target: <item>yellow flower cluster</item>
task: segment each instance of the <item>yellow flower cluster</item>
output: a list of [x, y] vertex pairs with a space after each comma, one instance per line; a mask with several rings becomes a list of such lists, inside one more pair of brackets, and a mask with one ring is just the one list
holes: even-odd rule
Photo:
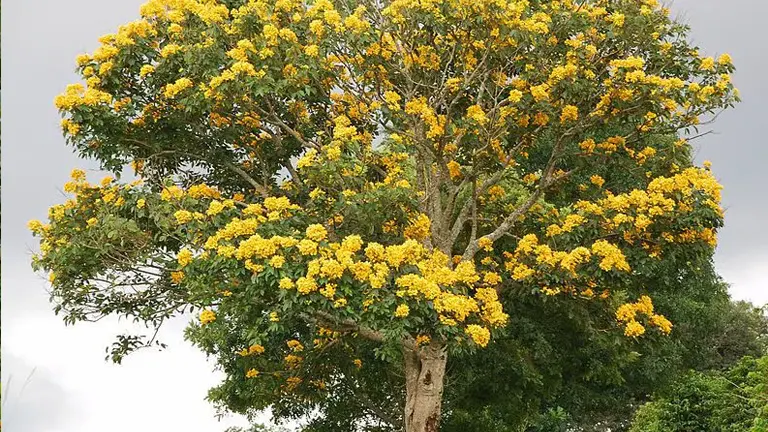
[[311, 240], [317, 242], [321, 241], [325, 239], [327, 235], [327, 231], [322, 225], [318, 224], [314, 224], [307, 227], [306, 232], [306, 237]]
[[[286, 198], [266, 198], [262, 206], [252, 205], [242, 210], [243, 214], [258, 215], [244, 219], [234, 218], [206, 240], [204, 248], [221, 256], [233, 258], [242, 261], [245, 267], [259, 274], [267, 265], [280, 270], [286, 263], [286, 256], [307, 266], [305, 273], [296, 279], [281, 277], [279, 287], [285, 290], [294, 290], [303, 296], [318, 292], [338, 307], [346, 305], [348, 300], [338, 296], [335, 283], [346, 273], [365, 289], [376, 290], [390, 288], [399, 297], [432, 300], [436, 318], [445, 325], [458, 326], [475, 320], [491, 327], [503, 326], [508, 319], [493, 288], [501, 282], [501, 276], [490, 271], [480, 276], [471, 261], [464, 261], [452, 266], [449, 257], [436, 250], [430, 251], [416, 240], [410, 238], [401, 244], [386, 246], [372, 242], [367, 244], [357, 235], [347, 236], [338, 243], [330, 243], [326, 240], [328, 232], [321, 224], [307, 226], [304, 238], [280, 236], [263, 237], [255, 231], [269, 220], [261, 214], [296, 208]], [[424, 215], [418, 215], [406, 231], [408, 236], [420, 238], [429, 234], [429, 219]], [[412, 312], [408, 304], [401, 303], [393, 313], [397, 317], [408, 317]], [[184, 249], [179, 255], [179, 263], [183, 267], [192, 261], [192, 253]], [[175, 214], [183, 220], [194, 218], [194, 212]], [[486, 238], [483, 247], [491, 248]], [[474, 288], [475, 297], [467, 293]]]
[[193, 256], [192, 252], [188, 249], [185, 248], [180, 250], [177, 256], [177, 260], [180, 266], [184, 267], [188, 265], [192, 262], [193, 258]]
[[262, 345], [258, 344], [254, 344], [249, 347], [242, 350], [237, 353], [241, 356], [256, 355], [258, 355], [264, 353], [265, 349]]
[[625, 335], [629, 337], [637, 337], [643, 335], [646, 331], [644, 326], [637, 320], [639, 315], [647, 316], [649, 324], [656, 327], [664, 334], [669, 334], [672, 329], [672, 324], [666, 317], [654, 313], [654, 309], [651, 298], [647, 296], [642, 296], [637, 302], [624, 304], [619, 307], [615, 314], [617, 321], [625, 326], [624, 331]]
[[[616, 270], [626, 272], [630, 269], [625, 257], [618, 247], [604, 240], [599, 240], [593, 243], [591, 250], [582, 246], [577, 247], [569, 252], [561, 251], [553, 251], [548, 245], [540, 244], [536, 235], [528, 234], [520, 240], [514, 253], [505, 252], [505, 267], [513, 279], [519, 281], [524, 281], [536, 276], [545, 276], [546, 272], [539, 274], [529, 265], [521, 261], [526, 260], [535, 261], [537, 266], [544, 265], [551, 269], [563, 269], [569, 277], [577, 277], [577, 267], [582, 264], [588, 263], [594, 258], [600, 259], [598, 266], [605, 271]], [[559, 229], [556, 225], [552, 225]]]
[[218, 199], [221, 197], [221, 193], [216, 189], [205, 184], [197, 184], [189, 187], [187, 191], [188, 195], [193, 198], [199, 199], [200, 198], [209, 198]]
[[579, 116], [577, 107], [572, 105], [566, 105], [562, 110], [560, 118], [561, 123], [566, 123], [570, 121], [573, 121], [577, 120]]
[[416, 217], [411, 219], [408, 226], [406, 226], [403, 232], [404, 236], [408, 239], [421, 240], [428, 238], [430, 234], [431, 222], [429, 218], [426, 214], [420, 213]]
[[183, 22], [185, 18], [186, 14], [192, 14], [196, 16], [204, 22], [209, 24], [221, 22], [229, 17], [230, 12], [226, 5], [215, 2], [208, 1], [186, 0], [182, 1], [174, 0], [150, 0], [141, 6], [140, 11], [141, 16], [148, 19], [155, 19], [162, 18], [167, 19], [173, 22]]
[[399, 304], [394, 313], [394, 316], [399, 318], [403, 318], [408, 316], [410, 312], [410, 310], [408, 306], [404, 304]]
[[405, 105], [405, 112], [419, 117], [428, 127], [427, 134], [427, 138], [432, 139], [436, 138], [444, 134], [445, 130], [446, 118], [444, 115], [437, 115], [432, 107], [428, 105], [426, 98], [422, 97], [408, 101]]
[[183, 91], [193, 86], [193, 82], [188, 78], [180, 78], [173, 83], [166, 85], [164, 89], [164, 96], [169, 99], [174, 97]]
[[216, 313], [211, 310], [205, 310], [200, 313], [200, 320], [203, 325], [209, 324], [215, 321], [216, 319]]
[[[605, 229], [624, 231], [624, 238], [630, 242], [648, 230], [658, 219], [690, 213], [701, 204], [710, 208], [717, 214], [722, 214], [720, 203], [722, 186], [715, 180], [709, 170], [696, 168], [689, 168], [671, 177], [657, 177], [650, 182], [646, 190], [635, 189], [630, 192], [616, 195], [606, 191], [605, 197], [593, 202], [589, 201], [578, 201], [574, 207], [585, 217], [601, 219]], [[684, 230], [677, 236], [669, 234], [663, 236], [666, 241], [671, 242], [689, 243], [696, 241], [702, 241], [711, 245], [716, 245], [715, 231], [711, 228], [702, 227]], [[602, 183], [602, 178], [593, 176], [592, 183]], [[552, 228], [551, 233], [558, 234], [558, 228]]]
[[622, 251], [616, 246], [604, 240], [598, 240], [592, 244], [592, 253], [603, 258], [602, 259], [599, 265], [602, 270], [609, 271], [615, 269], [619, 271], [627, 272], [631, 270]]
[[101, 104], [110, 104], [113, 99], [112, 95], [103, 91], [91, 88], [85, 89], [82, 84], [72, 84], [67, 86], [65, 92], [55, 98], [55, 104], [58, 109], [63, 110], [70, 110], [75, 107], [81, 105], [93, 106]]
[[467, 110], [466, 114], [468, 118], [474, 121], [480, 125], [484, 125], [488, 122], [488, 118], [482, 108], [478, 105], [471, 105]]
[[288, 348], [295, 352], [300, 352], [304, 350], [304, 346], [297, 340], [290, 340], [286, 343], [288, 347]]
[[466, 327], [465, 331], [476, 344], [482, 347], [486, 347], [490, 340], [490, 331], [486, 328], [475, 324], [471, 324]]
[[462, 173], [460, 164], [454, 160], [449, 161], [446, 165], [449, 171], [449, 176], [454, 180], [462, 177]]

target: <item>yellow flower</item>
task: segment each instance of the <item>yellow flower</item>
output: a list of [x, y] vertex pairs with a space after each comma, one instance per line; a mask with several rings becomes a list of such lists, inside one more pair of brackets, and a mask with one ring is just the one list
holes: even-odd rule
[[306, 45], [304, 49], [304, 53], [310, 57], [314, 57], [318, 56], [319, 52], [319, 47], [316, 45]]
[[355, 359], [354, 358], [353, 363], [357, 368], [361, 368], [362, 366], [362, 361], [359, 359]]
[[430, 235], [431, 226], [431, 222], [429, 218], [426, 214], [420, 213], [416, 218], [409, 221], [409, 225], [405, 228], [403, 232], [404, 236], [408, 239], [422, 240], [426, 238]]
[[279, 255], [275, 255], [277, 256], [272, 257], [269, 262], [269, 265], [274, 268], [280, 268], [284, 265], [286, 261], [284, 256]]
[[718, 59], [718, 63], [722, 65], [731, 65], [732, 63], [732, 59], [730, 55], [726, 53], [723, 53]]
[[193, 255], [192, 253], [189, 249], [183, 248], [185, 249], [180, 250], [177, 257], [178, 262], [181, 267], [185, 267], [186, 266], [192, 262]]
[[174, 284], [178, 284], [182, 281], [184, 277], [184, 273], [181, 271], [173, 271], [175, 272], [171, 272], [171, 280], [172, 280]]
[[479, 105], [476, 104], [471, 106], [467, 109], [466, 114], [468, 118], [473, 120], [479, 124], [483, 125], [487, 123], [488, 119], [484, 111]]
[[225, 205], [221, 202], [217, 200], [213, 200], [209, 205], [209, 206], [206, 212], [207, 215], [212, 216], [219, 214], [225, 207]]
[[302, 294], [308, 294], [312, 292], [317, 290], [318, 287], [316, 281], [312, 278], [302, 277], [297, 280], [296, 284], [298, 291]]
[[450, 178], [453, 180], [457, 179], [461, 177], [462, 177], [461, 167], [459, 163], [454, 160], [452, 160], [446, 164], [449, 171]]
[[549, 91], [548, 93], [549, 85], [545, 83], [540, 85], [531, 87], [530, 91], [536, 102], [540, 102], [549, 99]]
[[327, 235], [327, 231], [322, 225], [318, 224], [314, 224], [306, 227], [306, 234], [307, 238], [316, 242], [319, 242], [325, 239]]
[[295, 352], [298, 352], [303, 351], [304, 347], [298, 340], [291, 340], [287, 342], [287, 346]]
[[140, 70], [140, 76], [143, 77], [150, 74], [154, 72], [155, 70], [154, 66], [150, 65], [143, 65]]
[[572, 105], [566, 105], [562, 110], [560, 118], [561, 123], [565, 123], [569, 121], [573, 121], [577, 120], [579, 116], [577, 107]]
[[75, 181], [85, 181], [85, 171], [82, 170], [78, 168], [76, 168], [72, 170], [72, 172], [68, 174], [70, 178]]
[[368, 244], [365, 250], [365, 254], [367, 258], [371, 261], [383, 261], [385, 258], [385, 250], [384, 246], [378, 243], [372, 242]]
[[641, 296], [640, 300], [635, 304], [635, 311], [639, 312], [649, 316], [653, 314], [654, 306], [653, 306], [651, 298], [647, 296]]
[[161, 57], [165, 58], [175, 54], [182, 50], [182, 48], [180, 45], [171, 43], [167, 45], [161, 49], [160, 53]]
[[354, 253], [358, 251], [362, 248], [363, 243], [361, 237], [358, 235], [351, 235], [344, 238], [341, 245], [341, 250], [342, 250]]
[[517, 281], [522, 281], [527, 279], [535, 274], [535, 271], [524, 264], [518, 264], [514, 269], [512, 273], [512, 278]]
[[408, 306], [404, 304], [400, 304], [396, 309], [394, 313], [394, 316], [400, 318], [408, 317], [410, 310]]
[[280, 280], [279, 284], [279, 288], [284, 289], [290, 289], [294, 288], [295, 284], [294, 284], [293, 280], [287, 277], [285, 277]]
[[38, 220], [30, 220], [27, 224], [28, 229], [31, 231], [36, 234], [42, 232], [44, 226], [42, 222]]
[[657, 327], [665, 334], [669, 334], [672, 329], [672, 323], [668, 319], [661, 315], [654, 314], [650, 316], [650, 320], [651, 324]]
[[293, 205], [287, 197], [269, 197], [264, 200], [264, 206], [270, 211], [277, 211], [277, 212], [285, 210], [297, 208], [297, 206]]
[[645, 329], [643, 325], [642, 325], [636, 321], [631, 321], [626, 325], [624, 333], [626, 337], [637, 337], [642, 335], [645, 333]]
[[422, 345], [430, 343], [431, 339], [429, 336], [425, 335], [418, 335], [416, 338], [416, 344], [418, 345]]
[[329, 283], [324, 287], [319, 290], [320, 294], [329, 299], [333, 299], [334, 296], [336, 291], [336, 286], [335, 284], [331, 284]]
[[492, 240], [488, 237], [483, 236], [485, 237], [481, 237], [478, 241], [478, 247], [487, 251], [492, 251], [493, 249], [492, 244], [493, 246], [493, 240]]
[[598, 266], [605, 271], [609, 271], [615, 268], [616, 270], [628, 272], [631, 270], [622, 251], [616, 246], [604, 240], [599, 240], [592, 244], [591, 252], [602, 257], [603, 258]]
[[623, 27], [625, 22], [625, 15], [621, 14], [622, 13], [615, 12], [606, 18], [607, 21], [611, 22], [614, 26], [619, 27]]
[[501, 278], [498, 273], [492, 272], [487, 272], [484, 277], [483, 282], [489, 285], [497, 285], [501, 282]]
[[504, 188], [498, 185], [493, 185], [495, 186], [490, 187], [487, 192], [489, 196], [490, 196], [492, 200], [496, 200], [501, 198], [505, 195], [505, 191]]
[[298, 248], [301, 255], [313, 255], [317, 254], [317, 247], [318, 247], [317, 243], [313, 241], [308, 239], [303, 239], [298, 244]]
[[486, 347], [490, 340], [490, 332], [487, 328], [474, 324], [469, 324], [465, 330], [465, 331], [476, 344], [482, 347]]
[[194, 217], [192, 213], [186, 210], [179, 210], [174, 213], [174, 217], [175, 217], [178, 224], [184, 224], [194, 220]]
[[214, 322], [216, 319], [216, 315], [213, 311], [209, 310], [205, 310], [200, 313], [200, 320], [203, 325], [205, 325]]
[[400, 110], [400, 102], [402, 98], [398, 93], [391, 91], [384, 91], [384, 100], [391, 111], [396, 111]]
[[540, 177], [538, 174], [534, 173], [530, 173], [525, 175], [522, 179], [526, 184], [531, 185], [539, 179]]
[[708, 57], [701, 60], [700, 69], [709, 71], [714, 70], [715, 61], [713, 57]]
[[246, 374], [246, 378], [254, 378], [258, 376], [259, 375], [259, 371], [256, 371], [258, 370], [251, 368], [253, 369], [249, 369]]

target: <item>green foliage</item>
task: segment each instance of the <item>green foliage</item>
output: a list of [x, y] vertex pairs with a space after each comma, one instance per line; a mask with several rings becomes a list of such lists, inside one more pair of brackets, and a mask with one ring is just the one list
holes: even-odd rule
[[745, 357], [726, 371], [709, 373], [693, 372], [681, 379], [670, 389], [639, 409], [632, 424], [630, 432], [763, 432], [768, 430], [768, 357]]
[[223, 432], [290, 432], [286, 428], [278, 426], [270, 425], [254, 424], [249, 427], [245, 428], [241, 427], [232, 427], [228, 428]]

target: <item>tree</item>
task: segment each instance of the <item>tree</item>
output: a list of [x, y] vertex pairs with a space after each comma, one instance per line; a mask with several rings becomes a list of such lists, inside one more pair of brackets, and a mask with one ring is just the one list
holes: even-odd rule
[[745, 357], [727, 371], [716, 373], [704, 373], [694, 372], [683, 378], [669, 391], [639, 409], [636, 415], [631, 432], [667, 432], [690, 431], [715, 432], [760, 432], [768, 430], [768, 357], [755, 358]]
[[225, 432], [289, 432], [285, 429], [280, 427], [266, 426], [259, 424], [254, 424], [248, 428], [236, 427], [231, 427], [225, 430]]
[[695, 348], [700, 350], [701, 356], [697, 364], [691, 364], [690, 367], [699, 370], [724, 370], [729, 368], [739, 361], [742, 357], [760, 357], [768, 354], [768, 318], [765, 306], [758, 308], [748, 302], [738, 301], [721, 305], [718, 309], [712, 312], [718, 313], [714, 320], [714, 331], [704, 334]]
[[[245, 413], [270, 406], [289, 417], [351, 390], [370, 418], [356, 420], [374, 428], [377, 422], [401, 423], [407, 431], [438, 430], [448, 358], [467, 359], [507, 332], [510, 319], [502, 304], [555, 303], [579, 312], [571, 315], [591, 338], [657, 338], [670, 333], [673, 324], [653, 307], [654, 287], [639, 283], [677, 259], [710, 255], [722, 219], [718, 185], [709, 170], [675, 164], [687, 144], [676, 136], [739, 100], [728, 74], [734, 70], [729, 56], [702, 58], [686, 39], [687, 28], [672, 21], [656, 1], [429, 1], [346, 2], [153, 0], [142, 6], [142, 18], [101, 39], [103, 46], [77, 61], [87, 85], [73, 84], [55, 100], [69, 144], [117, 174], [131, 162], [142, 183], [121, 184], [110, 177], [93, 186], [78, 169], [64, 189], [76, 198], [50, 210], [50, 224], [34, 221], [29, 226], [41, 239], [41, 254], [34, 259], [35, 268], [50, 272], [56, 311], [70, 324], [114, 314], [133, 318], [157, 329], [169, 316], [200, 309], [200, 321], [189, 326], [187, 337], [217, 361], [228, 377], [209, 397], [224, 408]], [[403, 402], [397, 412], [382, 412], [369, 397], [377, 384], [356, 379], [367, 358], [398, 367], [385, 379], [400, 380]], [[136, 348], [161, 343], [148, 335], [124, 335], [113, 345], [114, 361]], [[400, 394], [377, 394], [387, 402], [400, 399]]]
[[[764, 356], [767, 318], [756, 308], [742, 302], [732, 302], [727, 293], [727, 287], [716, 274], [710, 258], [704, 256], [698, 261], [673, 261], [644, 283], [655, 286], [655, 303], [676, 326], [670, 337], [647, 339], [641, 344], [591, 335], [577, 307], [563, 303], [545, 304], [537, 301], [525, 302], [505, 302], [504, 307], [515, 319], [508, 324], [509, 333], [482, 353], [460, 361], [461, 366], [447, 376], [452, 385], [445, 398], [449, 413], [444, 420], [444, 429], [452, 431], [517, 431], [534, 424], [542, 431], [552, 430], [552, 413], [571, 430], [588, 431], [623, 431], [629, 427], [634, 411], [653, 394], [661, 392], [676, 379], [690, 370], [706, 371], [727, 369], [743, 356]], [[718, 353], [728, 352], [727, 359]]]

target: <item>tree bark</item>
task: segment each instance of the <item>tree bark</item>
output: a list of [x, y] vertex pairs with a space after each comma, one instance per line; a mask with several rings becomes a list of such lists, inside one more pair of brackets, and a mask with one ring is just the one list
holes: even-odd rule
[[405, 432], [438, 432], [441, 413], [441, 405], [444, 386], [444, 380], [447, 357], [444, 347], [432, 344], [419, 348], [415, 351], [408, 349], [404, 349], [404, 360], [406, 381]]

